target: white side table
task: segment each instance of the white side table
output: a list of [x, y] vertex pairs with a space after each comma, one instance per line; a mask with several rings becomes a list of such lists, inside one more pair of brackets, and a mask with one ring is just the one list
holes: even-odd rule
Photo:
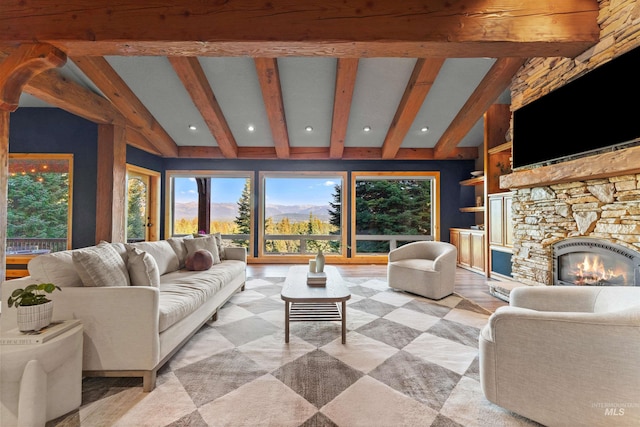
[[46, 422], [79, 408], [82, 397], [82, 364], [83, 328], [81, 324], [44, 343], [25, 345], [4, 344], [0, 346], [0, 423], [3, 427], [14, 426], [44, 426]]

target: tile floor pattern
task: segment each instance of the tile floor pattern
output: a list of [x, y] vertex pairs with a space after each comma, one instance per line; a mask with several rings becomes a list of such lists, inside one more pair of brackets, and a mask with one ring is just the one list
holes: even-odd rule
[[83, 404], [78, 411], [50, 422], [46, 426], [278, 426], [367, 426], [535, 426], [539, 425], [489, 403], [481, 393], [478, 370], [478, 334], [490, 314], [456, 294], [437, 302], [389, 289], [384, 279], [348, 279], [352, 296], [347, 305], [347, 345], [341, 344], [339, 322], [292, 322], [290, 344], [284, 344], [284, 302], [279, 298], [283, 278], [250, 279], [244, 292], [236, 294], [219, 312], [218, 320], [203, 327], [159, 372], [156, 390], [143, 394], [139, 379], [88, 378], [83, 381]]

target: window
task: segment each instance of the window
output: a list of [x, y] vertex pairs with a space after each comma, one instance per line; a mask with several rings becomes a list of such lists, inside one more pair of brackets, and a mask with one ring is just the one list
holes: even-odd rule
[[7, 255], [34, 255], [65, 250], [71, 248], [72, 186], [73, 154], [9, 154], [9, 161], [7, 220]]
[[342, 197], [343, 184], [347, 174], [334, 172], [293, 173], [285, 172], [263, 172], [261, 176], [261, 218], [260, 255], [309, 255], [321, 250], [328, 254], [345, 255], [343, 249], [346, 243], [346, 238], [343, 232]]
[[159, 240], [159, 203], [160, 173], [143, 168], [131, 165], [127, 165], [127, 191], [126, 238], [128, 242], [147, 241]]
[[415, 240], [438, 240], [439, 236], [436, 205], [438, 200], [439, 172], [353, 172], [352, 177], [352, 217], [355, 223], [352, 239], [356, 254], [378, 255], [382, 254], [386, 255], [391, 249]]
[[[171, 216], [170, 229], [167, 235], [181, 235], [202, 232], [214, 233], [219, 231], [225, 240], [229, 240], [235, 245], [250, 247], [251, 238], [253, 203], [251, 172], [180, 171], [168, 171], [167, 175], [171, 194], [167, 199], [171, 203], [170, 208]], [[208, 220], [199, 217], [199, 212], [208, 216]]]

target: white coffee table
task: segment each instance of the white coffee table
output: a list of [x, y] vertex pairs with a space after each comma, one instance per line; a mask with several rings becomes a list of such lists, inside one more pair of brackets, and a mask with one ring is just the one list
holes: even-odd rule
[[280, 296], [285, 302], [285, 342], [289, 343], [290, 322], [297, 321], [342, 321], [342, 344], [346, 343], [346, 302], [351, 296], [350, 292], [336, 268], [332, 266], [325, 266], [324, 270], [327, 275], [327, 284], [323, 287], [307, 285], [307, 265], [290, 267]]

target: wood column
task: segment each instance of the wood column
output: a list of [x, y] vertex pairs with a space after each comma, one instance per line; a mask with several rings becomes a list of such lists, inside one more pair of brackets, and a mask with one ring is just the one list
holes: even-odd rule
[[102, 240], [110, 242], [125, 242], [126, 234], [125, 230], [126, 222], [125, 214], [127, 197], [126, 190], [126, 128], [118, 125], [99, 125], [98, 130], [97, 155], [98, 159], [96, 197], [96, 243]]
[[10, 113], [7, 111], [0, 111], [0, 283], [6, 279], [6, 248], [7, 226], [8, 202], [8, 167], [9, 135], [9, 129]]
[[210, 231], [210, 208], [211, 182], [210, 178], [196, 178], [198, 193], [198, 229], [196, 232], [203, 230], [207, 235]]

